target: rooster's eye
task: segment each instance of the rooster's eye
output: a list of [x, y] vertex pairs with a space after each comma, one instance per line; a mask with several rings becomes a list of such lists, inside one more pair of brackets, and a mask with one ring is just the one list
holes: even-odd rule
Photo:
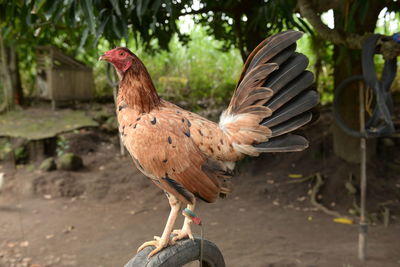
[[120, 52], [119, 54], [120, 56], [124, 56], [124, 52]]

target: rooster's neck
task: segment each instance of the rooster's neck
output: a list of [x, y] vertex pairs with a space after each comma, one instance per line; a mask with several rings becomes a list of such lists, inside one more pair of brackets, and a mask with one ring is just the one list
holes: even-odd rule
[[140, 113], [147, 113], [158, 106], [160, 103], [160, 98], [157, 93], [153, 83], [149, 74], [142, 62], [135, 62], [122, 76], [120, 83], [118, 97], [119, 99], [124, 101], [129, 107], [136, 110]]

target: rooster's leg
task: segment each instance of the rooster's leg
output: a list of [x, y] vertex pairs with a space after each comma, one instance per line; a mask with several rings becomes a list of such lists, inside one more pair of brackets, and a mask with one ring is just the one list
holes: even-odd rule
[[[172, 242], [186, 238], [194, 239], [193, 236], [191, 229], [191, 225], [192, 221], [191, 219], [185, 216], [184, 223], [182, 229], [176, 230], [173, 231], [173, 235], [174, 233], [175, 235], [172, 240]], [[195, 204], [195, 202], [192, 203], [194, 204], [188, 204], [186, 208], [193, 212], [194, 212]]]
[[149, 258], [160, 251], [164, 248], [169, 244], [170, 244], [170, 236], [176, 220], [178, 214], [181, 206], [181, 204], [177, 198], [171, 194], [166, 193], [168, 194], [167, 195], [171, 209], [167, 222], [161, 237], [154, 236], [155, 240], [146, 242], [141, 245], [138, 249], [138, 252], [148, 246], [155, 246], [156, 248], [152, 251], [149, 253], [148, 258]]

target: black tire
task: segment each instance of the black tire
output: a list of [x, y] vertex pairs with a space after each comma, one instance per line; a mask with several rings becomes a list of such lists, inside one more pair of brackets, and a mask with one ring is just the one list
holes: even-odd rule
[[[147, 255], [155, 248], [152, 246], [147, 247], [141, 251], [124, 266], [127, 267], [179, 267], [191, 262], [200, 260], [200, 250], [201, 242], [200, 238], [195, 238], [194, 241], [187, 239], [178, 241], [176, 245], [167, 247], [149, 259], [147, 259]], [[220, 250], [215, 244], [207, 240], [203, 240], [203, 267], [225, 267], [224, 259]]]
[[352, 83], [359, 81], [366, 83], [364, 77], [361, 75], [355, 75], [357, 76], [352, 76], [348, 78], [341, 82], [339, 86], [336, 89], [334, 93], [333, 108], [333, 112], [335, 120], [338, 126], [347, 134], [354, 137], [361, 138], [367, 138], [367, 135], [356, 130], [349, 128], [345, 123], [340, 113], [339, 103], [339, 99], [341, 98], [343, 90], [349, 86]]

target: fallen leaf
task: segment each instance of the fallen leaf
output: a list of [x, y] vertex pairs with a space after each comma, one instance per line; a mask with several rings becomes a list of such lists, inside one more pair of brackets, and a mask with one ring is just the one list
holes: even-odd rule
[[352, 224], [354, 223], [353, 220], [346, 218], [340, 217], [336, 217], [338, 218], [334, 218], [333, 221], [337, 223], [348, 224]]
[[63, 233], [68, 233], [75, 229], [76, 228], [72, 225], [68, 226], [63, 230]]

